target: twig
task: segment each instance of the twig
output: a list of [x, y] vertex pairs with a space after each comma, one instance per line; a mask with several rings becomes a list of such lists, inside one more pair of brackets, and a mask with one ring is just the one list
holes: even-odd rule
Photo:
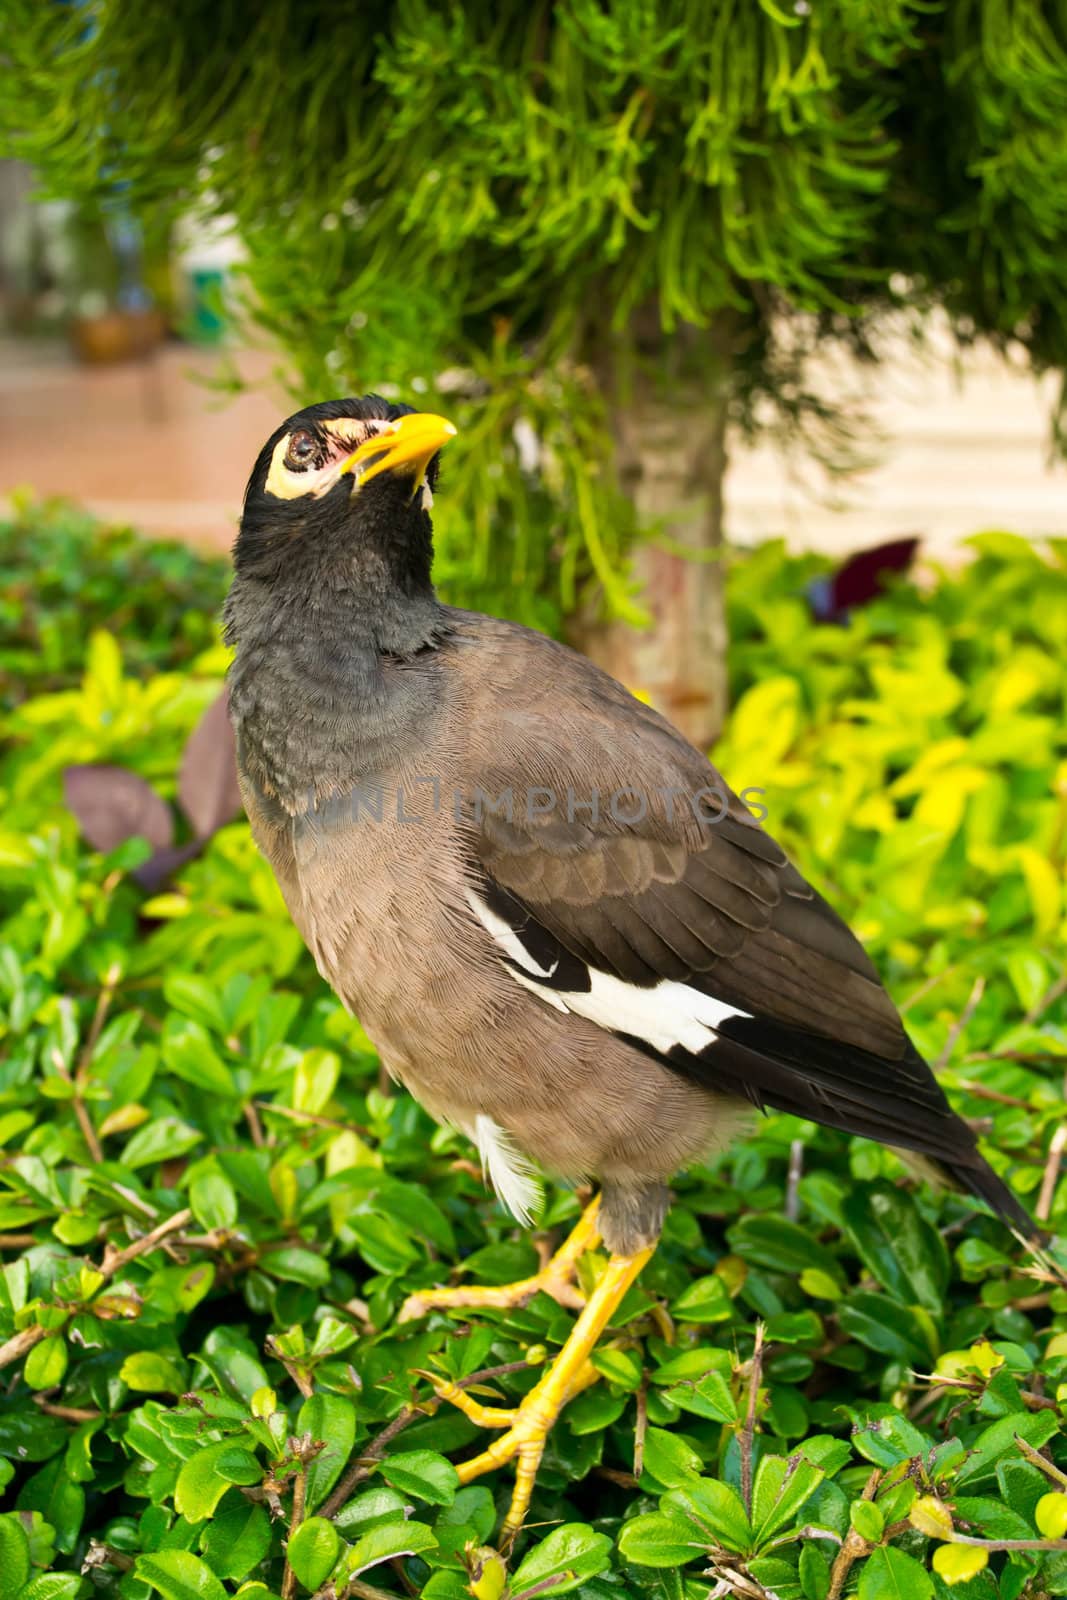
[[397, 1600], [394, 1592], [383, 1590], [357, 1577], [353, 1577], [348, 1580], [343, 1592], [347, 1596], [351, 1596], [355, 1600]]
[[397, 1556], [390, 1559], [390, 1566], [401, 1585], [406, 1595], [413, 1598], [418, 1596], [420, 1592], [406, 1572], [403, 1559]]
[[407, 1404], [397, 1415], [368, 1445], [360, 1454], [349, 1470], [339, 1481], [333, 1492], [317, 1514], [331, 1520], [347, 1501], [354, 1487], [370, 1475], [374, 1465], [380, 1460], [388, 1444], [417, 1417], [425, 1414], [424, 1408], [417, 1405]]
[[1067, 974], [1064, 974], [1052, 984], [1048, 990], [1035, 1003], [1026, 1014], [1023, 1020], [1025, 1025], [1032, 1025], [1063, 995], [1067, 992]]
[[[834, 1561], [831, 1573], [831, 1581], [826, 1600], [839, 1600], [850, 1570], [855, 1560], [867, 1553], [869, 1547], [868, 1542], [851, 1527]], [[865, 1501], [873, 1500], [882, 1475], [882, 1469], [875, 1468], [869, 1477], [860, 1497]]]
[[365, 1126], [348, 1120], [342, 1121], [326, 1117], [322, 1115], [277, 1104], [258, 1100], [247, 1103], [249, 1107], [281, 1116], [289, 1119], [335, 1130], [350, 1131], [368, 1137], [371, 1131]]
[[633, 1461], [633, 1475], [635, 1480], [639, 1480], [643, 1472], [643, 1461], [648, 1424], [647, 1395], [648, 1390], [647, 1377], [643, 1374], [640, 1386], [635, 1394], [636, 1416]]
[[121, 974], [118, 964], [112, 964], [105, 974], [84, 1046], [80, 1056], [77, 1071], [79, 1077], [87, 1074]]
[[1020, 1436], [1015, 1434], [1015, 1443], [1022, 1454], [1028, 1462], [1039, 1469], [1062, 1489], [1067, 1487], [1067, 1473], [1063, 1472]]
[[26, 1356], [45, 1336], [47, 1332], [52, 1331], [35, 1324], [15, 1334], [0, 1346], [0, 1369]]
[[103, 1566], [111, 1566], [120, 1572], [130, 1572], [136, 1563], [134, 1557], [94, 1539], [91, 1539], [81, 1567], [82, 1575]]
[[741, 1485], [742, 1498], [747, 1516], [751, 1518], [752, 1504], [752, 1461], [758, 1394], [762, 1374], [764, 1327], [763, 1322], [757, 1322], [755, 1332], [755, 1343], [749, 1367], [749, 1380], [748, 1401], [745, 1422], [739, 1439], [740, 1451]]
[[[383, 1456], [387, 1447], [398, 1434], [418, 1417], [432, 1413], [440, 1402], [435, 1399], [431, 1401], [407, 1404], [402, 1409], [361, 1452], [348, 1471], [342, 1477], [317, 1514], [331, 1520], [347, 1501], [354, 1487], [369, 1476]], [[479, 1371], [456, 1381], [455, 1388], [463, 1389], [520, 1371], [529, 1370], [530, 1363], [524, 1361], [515, 1361]]]
[[1028, 1110], [1031, 1109], [1029, 1101], [1016, 1096], [1009, 1095], [989, 1088], [984, 1085], [965, 1079], [957, 1079], [957, 1087], [976, 1097], [988, 1100], [1000, 1104]]
[[796, 1222], [799, 1212], [799, 1183], [803, 1173], [805, 1145], [803, 1140], [793, 1140], [790, 1145], [790, 1150], [784, 1210], [784, 1214], [787, 1220]]
[[39, 1242], [33, 1233], [11, 1233], [9, 1234], [0, 1234], [0, 1251], [9, 1250], [18, 1251], [32, 1248]]
[[546, 1593], [574, 1580], [574, 1573], [565, 1571], [548, 1576], [522, 1591], [523, 1600], [533, 1600], [533, 1597]]
[[1033, 1550], [1050, 1551], [1067, 1551], [1067, 1539], [1056, 1539], [1050, 1538], [986, 1540], [954, 1532], [950, 1542], [992, 1551]]
[[[72, 1101], [74, 1111], [93, 1162], [98, 1163], [103, 1160], [102, 1147], [81, 1092], [90, 1075], [93, 1057], [121, 975], [119, 966], [113, 963], [105, 974], [84, 1046], [80, 1055], [74, 1078], [75, 1090]], [[70, 1081], [67, 1072], [60, 1066], [61, 1075]]]
[[109, 1246], [105, 1252], [104, 1261], [98, 1270], [106, 1281], [110, 1281], [131, 1261], [155, 1248], [167, 1236], [182, 1229], [192, 1218], [192, 1210], [187, 1208], [174, 1214], [148, 1233], [120, 1251], [112, 1253]]
[[[956, 1390], [963, 1389], [976, 1396], [980, 1396], [987, 1386], [986, 1380], [978, 1377], [966, 1377], [962, 1375], [939, 1383], [934, 1380], [934, 1385], [909, 1412], [909, 1418], [916, 1419], [940, 1399]], [[1020, 1397], [1031, 1410], [1049, 1409], [1058, 1412], [1060, 1407], [1057, 1402], [1033, 1390], [1020, 1389]], [[917, 1378], [926, 1378], [933, 1375], [914, 1373]]]
[[902, 1013], [908, 1010], [934, 988], [957, 973], [964, 963], [958, 962], [947, 968], [942, 972], [928, 978], [914, 991], [902, 1001], [898, 1008]]
[[[192, 1210], [186, 1209], [168, 1219], [153, 1230], [121, 1251], [106, 1250], [104, 1260], [97, 1270], [104, 1283], [111, 1281], [128, 1262], [151, 1250], [169, 1234], [179, 1230], [191, 1219]], [[35, 1324], [16, 1333], [0, 1347], [0, 1369], [24, 1357], [38, 1343], [50, 1333], [58, 1332]]]
[[54, 1048], [51, 1053], [52, 1065], [57, 1076], [70, 1087], [71, 1104], [90, 1155], [92, 1161], [97, 1164], [103, 1160], [103, 1150], [84, 1101], [79, 1091], [78, 1083], [83, 1080], [83, 1068], [79, 1065], [77, 1081], [71, 1076], [60, 1052]]
[[41, 1411], [50, 1416], [77, 1424], [94, 1421], [101, 1417], [102, 1413], [95, 1409], [66, 1406], [49, 1401], [39, 1393], [35, 1393], [32, 1398]]
[[934, 1065], [934, 1070], [937, 1074], [948, 1064], [958, 1039], [972, 1018], [983, 996], [986, 983], [984, 976], [979, 976], [975, 981], [968, 999], [963, 1010], [950, 1029], [943, 1048]]
[[261, 1121], [259, 1117], [255, 1102], [249, 1101], [243, 1105], [243, 1113], [249, 1129], [254, 1147], [258, 1149], [265, 1147], [265, 1139]]
[[[287, 1540], [287, 1546], [303, 1521], [306, 1501], [306, 1464], [302, 1461], [295, 1475], [293, 1489], [293, 1505]], [[287, 1553], [281, 1588], [281, 1600], [291, 1600], [297, 1585], [297, 1576], [289, 1562]]]
[[1045, 1051], [1032, 1051], [1005, 1050], [1001, 1051], [982, 1051], [968, 1052], [964, 1059], [966, 1064], [985, 1062], [1011, 1062], [1029, 1066], [1051, 1064], [1062, 1064], [1062, 1054], [1051, 1050]]
[[1067, 1123], [1063, 1123], [1056, 1131], [1051, 1140], [1039, 1195], [1034, 1212], [1036, 1220], [1046, 1223], [1050, 1213], [1060, 1172], [1062, 1151], [1067, 1144]]
[[631, 1490], [638, 1488], [638, 1479], [632, 1473], [622, 1469], [600, 1466], [593, 1469], [593, 1475], [624, 1488]]

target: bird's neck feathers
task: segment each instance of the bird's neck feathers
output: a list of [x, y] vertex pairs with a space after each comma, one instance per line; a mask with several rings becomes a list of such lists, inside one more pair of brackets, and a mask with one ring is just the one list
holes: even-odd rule
[[399, 569], [396, 552], [368, 542], [329, 545], [290, 537], [285, 552], [260, 542], [242, 552], [238, 541], [236, 575], [225, 606], [226, 639], [237, 647], [230, 673], [230, 701], [247, 776], [292, 812], [302, 809], [313, 791], [319, 797], [348, 788], [372, 771], [385, 771], [433, 710], [436, 677], [431, 660], [448, 631], [447, 616], [430, 583], [431, 546], [428, 519], [424, 553], [405, 542]]

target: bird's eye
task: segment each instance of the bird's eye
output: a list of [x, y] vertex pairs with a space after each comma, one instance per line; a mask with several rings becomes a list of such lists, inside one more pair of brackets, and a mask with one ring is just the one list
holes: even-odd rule
[[309, 430], [298, 430], [290, 437], [284, 465], [291, 470], [301, 471], [321, 464], [322, 455], [319, 443]]

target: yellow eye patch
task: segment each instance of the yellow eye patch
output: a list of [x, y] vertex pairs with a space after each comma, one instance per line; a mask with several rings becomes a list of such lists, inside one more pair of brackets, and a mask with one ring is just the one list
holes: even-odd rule
[[338, 476], [337, 467], [349, 458], [354, 448], [368, 441], [373, 435], [390, 426], [386, 421], [339, 418], [331, 420], [324, 430], [327, 447], [326, 460], [319, 466], [296, 470], [285, 465], [293, 433], [286, 434], [275, 447], [264, 487], [267, 493], [279, 499], [289, 500], [305, 496], [317, 497], [333, 486]]

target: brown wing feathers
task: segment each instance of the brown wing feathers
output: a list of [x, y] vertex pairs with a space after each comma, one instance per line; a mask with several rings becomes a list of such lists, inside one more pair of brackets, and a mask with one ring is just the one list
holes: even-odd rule
[[[794, 868], [776, 843], [729, 794], [729, 812], [718, 821], [698, 820], [682, 805], [669, 817], [661, 805], [632, 827], [580, 811], [570, 822], [558, 806], [548, 818], [494, 817], [472, 833], [475, 864], [489, 908], [516, 932], [535, 965], [512, 964], [524, 983], [605, 1026], [708, 1088], [923, 1154], [1010, 1219], [1031, 1228], [1022, 1208], [981, 1157], [969, 1128], [952, 1111], [933, 1074], [911, 1044], [871, 961], [845, 924]], [[529, 751], [530, 781], [561, 789], [568, 771], [601, 772], [606, 785], [620, 778], [645, 792], [727, 786], [667, 724], [582, 662], [581, 714], [550, 728], [542, 717]], [[522, 692], [509, 703], [508, 728], [512, 739], [520, 732]], [[673, 1032], [669, 1008], [682, 1008]]]

